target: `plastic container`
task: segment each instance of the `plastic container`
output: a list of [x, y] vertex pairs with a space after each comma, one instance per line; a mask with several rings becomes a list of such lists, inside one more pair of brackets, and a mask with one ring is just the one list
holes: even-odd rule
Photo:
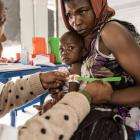
[[48, 41], [50, 46], [51, 52], [51, 54], [54, 54], [56, 59], [56, 64], [61, 64], [62, 63], [61, 59], [60, 50], [60, 41], [58, 37], [50, 37]]
[[27, 65], [25, 64], [29, 64], [29, 54], [26, 48], [21, 48], [21, 63]]
[[35, 37], [32, 39], [33, 47], [33, 54], [35, 55], [39, 55], [43, 54], [43, 55], [47, 54], [48, 49], [47, 46], [46, 41], [44, 37]]
[[20, 53], [16, 53], [16, 60], [20, 60], [21, 56], [21, 54]]

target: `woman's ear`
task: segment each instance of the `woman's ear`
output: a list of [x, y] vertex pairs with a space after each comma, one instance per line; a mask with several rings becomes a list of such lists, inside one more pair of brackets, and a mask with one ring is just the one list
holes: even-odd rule
[[5, 35], [6, 34], [2, 34], [1, 39], [0, 37], [0, 42], [5, 42], [7, 39]]

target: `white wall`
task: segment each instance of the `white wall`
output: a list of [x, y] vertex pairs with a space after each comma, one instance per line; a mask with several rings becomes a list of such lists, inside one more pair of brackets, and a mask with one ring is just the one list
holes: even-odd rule
[[127, 21], [128, 21], [134, 24], [139, 32], [140, 32], [140, 0], [108, 0], [110, 6], [111, 5], [116, 11], [115, 19], [116, 18], [121, 19]]
[[22, 48], [26, 48], [28, 52], [32, 53], [32, 38], [35, 36], [41, 37], [45, 37], [47, 41], [48, 35], [48, 15], [47, 4], [47, 0], [20, 0], [20, 8], [21, 26], [21, 42]]
[[58, 33], [59, 37], [65, 32], [67, 31], [66, 26], [65, 28], [64, 23], [62, 17], [60, 5], [60, 1], [58, 1], [58, 14], [59, 12], [58, 17]]
[[33, 5], [32, 0], [20, 0], [20, 13], [21, 23], [20, 21], [21, 27], [21, 42], [22, 48], [27, 48], [28, 51], [32, 51], [32, 47], [31, 49], [32, 43], [32, 38], [34, 35], [34, 29], [33, 14]]
[[17, 41], [20, 43], [20, 23], [19, 8], [19, 0], [4, 0], [3, 3], [4, 1], [4, 5], [7, 9], [7, 14], [6, 12], [7, 16], [6, 24], [5, 28], [5, 32], [8, 40]]

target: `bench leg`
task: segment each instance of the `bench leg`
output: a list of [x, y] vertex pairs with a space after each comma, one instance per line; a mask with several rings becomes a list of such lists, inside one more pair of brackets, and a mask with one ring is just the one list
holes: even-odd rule
[[16, 110], [15, 112], [14, 110], [10, 112], [11, 118], [11, 126], [15, 127], [16, 121]]

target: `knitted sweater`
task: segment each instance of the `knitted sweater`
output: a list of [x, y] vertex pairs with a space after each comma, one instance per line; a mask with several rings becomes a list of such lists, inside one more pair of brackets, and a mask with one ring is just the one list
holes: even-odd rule
[[63, 99], [62, 99], [55, 105], [49, 110], [47, 112], [40, 116], [36, 116], [26, 122], [24, 126], [19, 129], [18, 140], [63, 140], [69, 140], [75, 131], [77, 130], [78, 126], [88, 113], [89, 113], [90, 109], [89, 101], [87, 99], [84, 95], [76, 92], [71, 92], [67, 94], [66, 94]]
[[31, 76], [29, 77], [31, 78], [22, 79], [18, 79], [15, 83], [11, 81], [8, 82], [4, 85], [0, 85], [2, 86], [0, 94], [0, 117], [4, 116], [7, 113], [12, 109], [21, 105], [34, 98], [42, 93], [43, 93], [44, 90], [40, 81], [39, 74], [35, 74]]
[[[71, 92], [67, 94], [66, 94], [62, 100], [61, 100], [49, 110], [41, 116], [37, 115], [32, 118], [26, 122], [23, 126], [18, 129], [3, 125], [0, 125], [0, 139], [3, 140], [11, 140], [9, 139], [16, 140], [64, 140], [69, 140], [70, 138], [78, 127], [78, 126], [88, 113], [89, 113], [90, 109], [89, 101], [87, 100], [86, 96], [77, 92]], [[2, 116], [12, 109], [12, 108], [20, 105], [25, 103], [28, 100], [30, 100], [36, 96], [42, 93], [44, 90], [42, 87], [39, 77], [39, 75], [34, 75], [27, 79], [21, 79], [17, 80], [14, 84], [13, 82], [9, 82], [5, 84], [0, 95], [0, 102], [1, 116]]]

